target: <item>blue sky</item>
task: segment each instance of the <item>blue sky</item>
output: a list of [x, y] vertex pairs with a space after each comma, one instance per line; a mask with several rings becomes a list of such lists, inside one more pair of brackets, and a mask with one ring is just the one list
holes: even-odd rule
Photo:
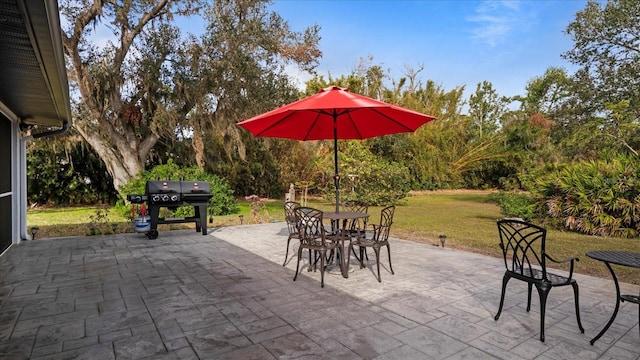
[[329, 72], [334, 77], [351, 73], [361, 58], [373, 56], [373, 63], [388, 68], [393, 79], [400, 79], [406, 66], [417, 68], [423, 64], [420, 80], [432, 79], [449, 91], [457, 86], [466, 85], [466, 98], [475, 90], [476, 84], [485, 80], [490, 81], [501, 96], [524, 95], [526, 84], [534, 77], [543, 75], [549, 66], [563, 67], [573, 74], [575, 67], [561, 58], [560, 54], [572, 48], [572, 39], [563, 32], [578, 12], [586, 7], [586, 0], [511, 0], [499, 1], [445, 0], [400, 1], [386, 0], [369, 1], [361, 0], [276, 0], [271, 8], [288, 21], [293, 31], [302, 31], [305, 27], [315, 24], [320, 25], [322, 58], [317, 72], [326, 77]]

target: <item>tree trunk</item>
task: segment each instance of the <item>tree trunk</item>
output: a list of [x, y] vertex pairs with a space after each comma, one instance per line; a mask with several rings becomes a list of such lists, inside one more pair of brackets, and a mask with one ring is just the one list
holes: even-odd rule
[[205, 151], [203, 135], [203, 130], [199, 119], [195, 118], [193, 122], [192, 149], [193, 147], [195, 154], [196, 165], [201, 169], [204, 170], [206, 164], [205, 155]]
[[[131, 142], [126, 141], [124, 137], [116, 133], [112, 133], [111, 138], [107, 139], [99, 132], [92, 129], [81, 121], [74, 123], [74, 127], [78, 132], [100, 157], [104, 162], [108, 172], [112, 176], [115, 189], [117, 190], [144, 169], [144, 164], [150, 150], [158, 139], [158, 135], [152, 134], [143, 141], [135, 140]], [[135, 138], [135, 135], [128, 138]], [[115, 142], [116, 146], [112, 146]]]

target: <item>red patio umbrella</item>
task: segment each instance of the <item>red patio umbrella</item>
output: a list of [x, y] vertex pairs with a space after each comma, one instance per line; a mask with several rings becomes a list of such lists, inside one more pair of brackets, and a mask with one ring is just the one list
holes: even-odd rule
[[337, 143], [337, 139], [363, 139], [392, 134], [414, 131], [424, 124], [435, 119], [435, 117], [410, 110], [350, 92], [348, 89], [333, 86], [321, 90], [316, 94], [243, 121], [237, 124], [248, 130], [256, 137], [268, 137], [304, 140], [334, 140], [334, 162], [335, 172], [334, 181], [336, 190], [336, 212], [339, 212], [339, 181]]

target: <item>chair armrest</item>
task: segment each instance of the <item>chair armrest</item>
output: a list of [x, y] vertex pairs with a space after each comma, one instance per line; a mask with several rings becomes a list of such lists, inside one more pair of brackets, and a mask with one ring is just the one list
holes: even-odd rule
[[578, 257], [572, 257], [560, 260], [556, 260], [549, 255], [545, 253], [545, 257], [555, 263], [564, 263], [576, 261], [580, 261]]
[[562, 263], [570, 263], [569, 277], [568, 277], [570, 282], [571, 281], [574, 270], [574, 263], [580, 260], [576, 257], [572, 257], [560, 260], [556, 260], [547, 254], [545, 252], [544, 256], [548, 259], [555, 263], [561, 264]]
[[373, 240], [374, 239], [376, 238], [380, 228], [381, 227], [377, 224], [368, 224], [366, 229], [365, 232], [371, 234]]

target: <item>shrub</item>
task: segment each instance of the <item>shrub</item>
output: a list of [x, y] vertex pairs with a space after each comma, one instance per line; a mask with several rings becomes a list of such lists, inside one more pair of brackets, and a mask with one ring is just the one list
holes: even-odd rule
[[636, 157], [620, 155], [604, 160], [582, 161], [553, 172], [539, 179], [536, 185], [536, 197], [539, 204], [551, 218], [561, 221], [567, 229], [591, 235], [626, 237], [637, 237], [640, 230], [640, 178], [639, 161]]
[[537, 215], [535, 210], [536, 206], [535, 199], [527, 193], [508, 192], [502, 191], [490, 195], [491, 200], [496, 202], [501, 209], [501, 213], [506, 217], [516, 217], [528, 220], [534, 219]]
[[[344, 151], [339, 154], [340, 160], [340, 202], [351, 200], [360, 200], [372, 205], [384, 205], [397, 204], [408, 195], [411, 185], [409, 170], [398, 163], [392, 163], [375, 155], [360, 141], [350, 141]], [[333, 176], [333, 165], [331, 171], [331, 176], [327, 176], [328, 181], [320, 187], [326, 199], [335, 199], [335, 190]]]
[[[208, 182], [212, 196], [208, 205], [208, 215], [225, 215], [237, 213], [239, 209], [232, 190], [227, 182], [214, 174], [209, 174], [196, 167], [179, 168], [171, 159], [167, 164], [157, 166], [150, 171], [144, 171], [121, 187], [120, 191], [123, 198], [119, 203], [117, 207], [118, 212], [127, 217], [131, 217], [131, 210], [130, 206], [125, 204], [125, 196], [128, 194], [144, 194], [146, 182], [150, 180], [166, 179], [177, 180], [183, 179], [188, 180], [195, 180]], [[177, 208], [174, 213], [175, 216], [193, 216], [194, 210], [190, 206]]]
[[[29, 142], [27, 161], [27, 176], [28, 200], [30, 204], [45, 205], [109, 204], [114, 204], [117, 200], [118, 195], [113, 186], [112, 180], [103, 163], [94, 152], [89, 149], [86, 143], [70, 140], [65, 144], [59, 140]], [[68, 135], [62, 138], [67, 139]]]
[[251, 213], [250, 211], [251, 219], [252, 223], [264, 223], [269, 222], [270, 218], [266, 203], [268, 199], [260, 197], [254, 194], [254, 195], [245, 196], [245, 200], [249, 201]]

